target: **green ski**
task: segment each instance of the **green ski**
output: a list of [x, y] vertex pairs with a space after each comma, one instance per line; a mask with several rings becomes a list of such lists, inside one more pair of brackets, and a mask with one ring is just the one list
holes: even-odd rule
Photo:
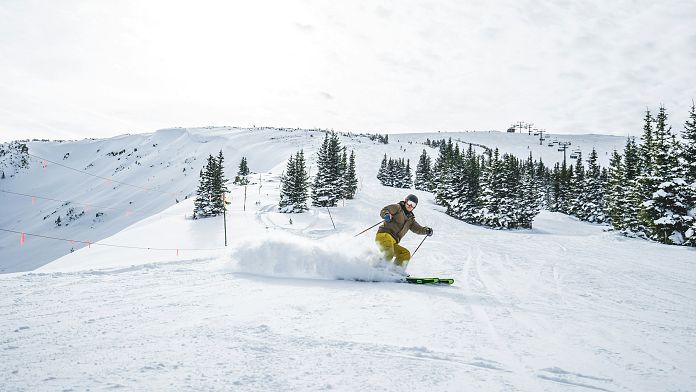
[[454, 283], [454, 279], [450, 278], [426, 277], [406, 277], [405, 280], [406, 283], [418, 284], [435, 285], [450, 285]]

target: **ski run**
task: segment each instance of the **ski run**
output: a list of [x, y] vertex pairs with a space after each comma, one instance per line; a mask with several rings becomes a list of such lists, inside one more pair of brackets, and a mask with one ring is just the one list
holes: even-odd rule
[[[301, 214], [278, 213], [280, 179], [290, 156], [303, 149], [309, 167], [314, 162], [325, 133], [313, 130], [203, 128], [163, 130], [150, 134], [71, 142], [28, 142], [29, 153], [62, 165], [37, 160], [0, 182], [0, 199], [2, 228], [84, 242], [80, 243], [3, 232], [0, 236], [0, 391], [178, 390], [283, 391], [287, 390], [396, 391], [690, 391], [696, 388], [696, 249], [624, 237], [602, 226], [543, 209], [529, 230], [493, 230], [465, 223], [446, 215], [430, 192], [381, 186], [376, 174], [383, 156], [409, 159], [413, 168], [424, 148], [435, 158], [438, 150], [423, 146], [424, 140], [446, 138], [491, 146], [524, 158], [531, 152], [549, 165], [562, 159], [562, 154], [535, 141], [533, 136], [492, 132], [390, 135], [388, 145], [364, 137], [341, 135], [341, 143], [355, 152], [358, 187], [355, 197], [329, 209], [313, 207]], [[410, 192], [421, 200], [414, 212], [419, 223], [434, 229], [410, 262], [407, 272], [414, 277], [453, 277], [453, 285], [400, 284], [400, 276], [382, 263], [374, 242], [375, 229], [353, 236], [378, 221], [381, 207], [402, 200]], [[251, 183], [245, 187], [229, 184], [226, 248], [223, 216], [192, 220], [193, 194], [206, 156], [224, 150], [226, 175], [232, 180], [242, 156], [248, 160]], [[625, 138], [593, 135], [567, 136], [586, 149], [596, 148], [602, 166], [607, 166], [612, 150], [623, 148]], [[155, 193], [85, 175], [68, 167], [162, 191]], [[400, 244], [413, 251], [423, 238], [410, 232]], [[55, 219], [75, 207], [70, 224], [56, 227]], [[76, 201], [92, 205], [82, 217]]]

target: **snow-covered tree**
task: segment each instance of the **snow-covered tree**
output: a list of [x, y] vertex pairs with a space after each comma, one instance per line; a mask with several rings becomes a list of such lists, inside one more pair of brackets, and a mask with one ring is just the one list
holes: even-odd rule
[[606, 191], [607, 203], [607, 214], [613, 227], [618, 230], [625, 229], [626, 213], [626, 204], [628, 203], [625, 170], [621, 154], [614, 150], [609, 165], [609, 177]]
[[344, 187], [343, 194], [346, 199], [353, 199], [357, 190], [357, 186], [358, 182], [356, 175], [355, 159], [355, 155], [354, 151], [352, 151], [349, 159], [348, 164], [344, 177], [343, 185]]
[[377, 174], [377, 179], [380, 180], [381, 184], [386, 186], [387, 184], [388, 172], [388, 161], [386, 153], [384, 156]]
[[338, 136], [332, 132], [330, 136], [328, 132], [318, 154], [317, 167], [317, 171], [312, 188], [312, 205], [324, 207], [327, 206], [336, 206], [338, 201], [342, 196], [342, 186], [343, 180], [340, 163], [342, 150]]
[[246, 157], [242, 157], [238, 170], [237, 174], [233, 182], [235, 184], [242, 185], [246, 185], [250, 183], [247, 177], [250, 173], [247, 162]]
[[415, 179], [415, 183], [414, 185], [416, 189], [421, 190], [430, 191], [430, 185], [432, 181], [431, 164], [431, 160], [427, 153], [425, 149], [424, 149], [420, 157], [416, 168]]
[[289, 158], [286, 170], [281, 177], [281, 189], [279, 207], [280, 212], [289, 213], [299, 213], [308, 210], [307, 203], [309, 188], [309, 178], [307, 172], [303, 151], [302, 150]]

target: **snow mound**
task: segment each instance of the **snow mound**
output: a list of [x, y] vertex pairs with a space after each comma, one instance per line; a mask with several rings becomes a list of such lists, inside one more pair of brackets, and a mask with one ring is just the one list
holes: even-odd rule
[[341, 236], [333, 236], [319, 240], [303, 238], [288, 234], [274, 233], [274, 238], [249, 239], [231, 253], [231, 269], [235, 272], [273, 277], [356, 280], [373, 281], [396, 281], [403, 277], [381, 258], [383, 257], [372, 247], [366, 247], [366, 245]]

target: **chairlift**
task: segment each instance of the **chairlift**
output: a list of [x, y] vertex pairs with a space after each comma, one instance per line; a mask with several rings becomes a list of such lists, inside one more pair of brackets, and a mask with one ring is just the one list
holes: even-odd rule
[[570, 158], [573, 159], [577, 159], [578, 157], [578, 155], [574, 153], [571, 153]]
[[549, 148], [550, 147], [553, 147], [555, 145], [553, 144], [555, 143], [552, 142], [548, 143]]
[[565, 149], [566, 148], [560, 147], [559, 146], [558, 151], [563, 152]]

